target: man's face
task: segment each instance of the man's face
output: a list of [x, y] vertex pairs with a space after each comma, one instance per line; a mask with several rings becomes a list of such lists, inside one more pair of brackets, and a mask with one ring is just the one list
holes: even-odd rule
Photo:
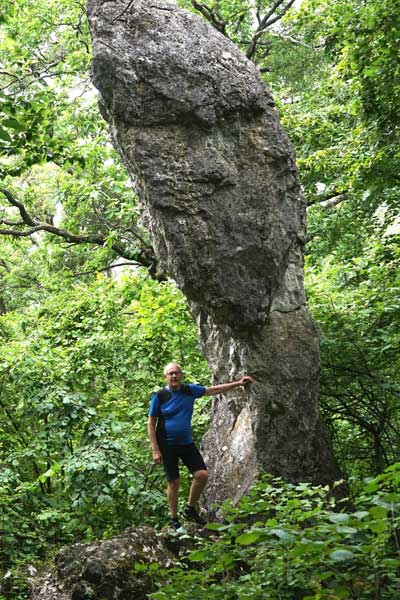
[[183, 379], [183, 374], [180, 369], [178, 365], [171, 365], [166, 372], [165, 377], [168, 387], [172, 390], [176, 390], [180, 388], [182, 377]]

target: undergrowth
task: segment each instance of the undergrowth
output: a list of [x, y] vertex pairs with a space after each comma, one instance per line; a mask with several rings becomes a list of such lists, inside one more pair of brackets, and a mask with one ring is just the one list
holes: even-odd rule
[[207, 524], [213, 537], [199, 540], [197, 549], [191, 552], [180, 565], [168, 570], [158, 571], [157, 580], [158, 590], [149, 597], [153, 600], [273, 600], [368, 599], [399, 600], [400, 590], [400, 464], [394, 464], [376, 478], [367, 480], [352, 503], [353, 509], [345, 511], [349, 503], [337, 503], [327, 488], [312, 486], [306, 483], [288, 484], [279, 479], [264, 477], [237, 506], [223, 505], [224, 522]]

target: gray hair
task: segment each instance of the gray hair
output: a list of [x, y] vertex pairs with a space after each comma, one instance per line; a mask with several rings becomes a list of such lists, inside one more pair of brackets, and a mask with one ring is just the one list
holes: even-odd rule
[[164, 367], [164, 371], [163, 372], [164, 376], [166, 375], [168, 370], [172, 367], [177, 367], [182, 374], [182, 369], [180, 365], [178, 363], [172, 362], [170, 363], [169, 363]]

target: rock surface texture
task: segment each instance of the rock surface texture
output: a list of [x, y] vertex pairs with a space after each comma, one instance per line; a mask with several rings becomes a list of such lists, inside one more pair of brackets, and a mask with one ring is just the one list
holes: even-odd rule
[[35, 578], [32, 582], [32, 590], [31, 600], [146, 600], [150, 592], [154, 591], [154, 585], [151, 575], [139, 567], [155, 563], [162, 567], [171, 567], [178, 557], [180, 549], [176, 539], [168, 534], [157, 533], [150, 527], [129, 528], [121, 534], [111, 539], [91, 544], [76, 544], [61, 550], [56, 558], [54, 571]]
[[303, 248], [305, 240], [305, 206], [296, 176], [293, 149], [280, 124], [271, 96], [255, 66], [226, 38], [198, 17], [165, 0], [88, 0], [88, 11], [93, 43], [92, 80], [99, 91], [101, 112], [108, 122], [116, 145], [133, 179], [141, 201], [144, 222], [150, 233], [161, 271], [174, 278], [187, 297], [199, 324], [201, 345], [217, 383], [252, 374], [256, 383], [247, 389], [238, 388], [213, 401], [211, 427], [204, 440], [204, 451], [212, 475], [205, 498], [209, 508], [215, 500], [240, 497], [261, 471], [268, 471], [292, 481], [305, 480], [326, 484], [341, 477], [319, 411], [319, 336], [306, 308], [303, 280]]

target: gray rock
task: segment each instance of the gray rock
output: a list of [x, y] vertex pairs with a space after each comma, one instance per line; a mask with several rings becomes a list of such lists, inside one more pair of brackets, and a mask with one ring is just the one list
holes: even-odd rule
[[305, 238], [305, 205], [297, 180], [293, 148], [280, 124], [271, 96], [255, 66], [227, 39], [194, 14], [177, 8], [175, 3], [162, 0], [123, 2], [116, 0], [88, 0], [88, 10], [93, 46], [92, 78], [101, 95], [101, 112], [110, 124], [110, 130], [140, 196], [143, 219], [151, 235], [161, 271], [174, 278], [188, 298], [194, 315], [198, 318], [201, 346], [218, 383], [250, 373], [257, 381], [249, 390], [236, 389], [213, 402], [211, 427], [203, 444], [212, 475], [206, 498], [209, 506], [216, 500], [240, 496], [264, 469], [293, 481], [308, 480], [321, 484], [341, 478], [318, 409], [319, 354], [318, 333], [306, 309], [303, 281], [303, 249]]
[[167, 533], [160, 533], [148, 527], [129, 528], [121, 534], [110, 539], [89, 544], [76, 544], [63, 548], [55, 558], [55, 570], [51, 573], [44, 573], [33, 582], [31, 600], [146, 600], [150, 592], [154, 590], [153, 578], [142, 570], [135, 570], [135, 565], [141, 566], [156, 563], [161, 567], [168, 567], [173, 565], [184, 545]]

